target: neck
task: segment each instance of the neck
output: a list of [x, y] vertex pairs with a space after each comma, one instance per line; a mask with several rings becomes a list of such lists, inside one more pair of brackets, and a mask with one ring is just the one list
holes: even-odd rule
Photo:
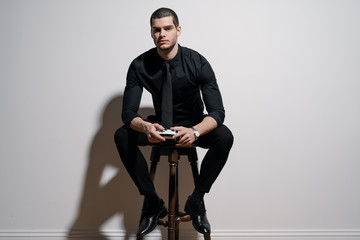
[[165, 60], [167, 61], [173, 59], [176, 55], [178, 51], [178, 45], [177, 43], [170, 49], [163, 50], [158, 48], [157, 47], [157, 51], [160, 56], [161, 57]]

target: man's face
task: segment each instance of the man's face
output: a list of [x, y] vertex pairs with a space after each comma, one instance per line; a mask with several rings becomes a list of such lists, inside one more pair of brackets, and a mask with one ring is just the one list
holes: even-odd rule
[[153, 19], [152, 22], [151, 35], [158, 50], [162, 51], [167, 52], [171, 51], [177, 42], [177, 38], [181, 33], [181, 27], [179, 26], [176, 28], [173, 22], [173, 20], [172, 16], [167, 16], [169, 17], [165, 17], [157, 19]]

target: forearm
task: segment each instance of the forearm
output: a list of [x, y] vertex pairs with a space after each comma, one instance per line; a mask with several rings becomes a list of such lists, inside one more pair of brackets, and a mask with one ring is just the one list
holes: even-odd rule
[[130, 128], [134, 130], [139, 132], [146, 133], [148, 132], [152, 124], [152, 123], [144, 121], [143, 119], [139, 117], [135, 117], [131, 122], [130, 124]]

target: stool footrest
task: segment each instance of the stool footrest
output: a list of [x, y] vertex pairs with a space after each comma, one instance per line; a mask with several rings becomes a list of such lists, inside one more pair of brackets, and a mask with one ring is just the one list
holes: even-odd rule
[[[176, 222], [188, 222], [192, 220], [191, 216], [187, 214], [183, 213], [179, 213], [179, 216], [176, 216], [175, 219]], [[168, 221], [162, 219], [158, 219], [157, 225], [162, 225], [160, 226], [168, 227]]]
[[158, 219], [157, 225], [162, 225], [160, 226], [168, 227], [168, 221], [162, 219]]
[[191, 216], [186, 214], [183, 215], [178, 217], [177, 220], [181, 222], [188, 222], [192, 220]]

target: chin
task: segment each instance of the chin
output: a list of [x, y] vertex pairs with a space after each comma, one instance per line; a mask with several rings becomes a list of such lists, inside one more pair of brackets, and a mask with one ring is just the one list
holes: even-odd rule
[[173, 49], [174, 45], [168, 46], [170, 45], [160, 45], [162, 46], [158, 46], [158, 49], [162, 51], [169, 51]]
[[162, 50], [168, 49], [171, 47], [169, 45], [163, 44], [164, 45], [159, 45], [158, 48]]

